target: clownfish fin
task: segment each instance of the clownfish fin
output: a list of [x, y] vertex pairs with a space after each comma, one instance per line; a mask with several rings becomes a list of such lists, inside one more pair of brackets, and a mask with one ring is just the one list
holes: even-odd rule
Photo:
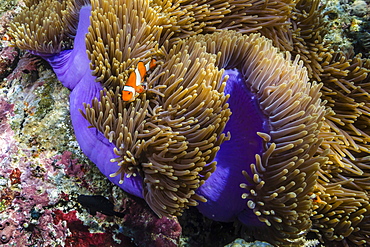
[[158, 61], [154, 58], [152, 58], [149, 64], [149, 68], [148, 71], [150, 69], [151, 70], [155, 68], [156, 66], [156, 61]]
[[123, 90], [122, 91], [122, 100], [125, 101], [133, 101], [135, 97], [136, 91], [135, 93], [135, 89], [131, 86], [126, 86], [128, 85], [124, 86]]
[[141, 86], [137, 86], [135, 89], [135, 90], [137, 93], [141, 93], [144, 92], [145, 88], [143, 85], [139, 85]]
[[148, 71], [154, 69], [156, 66], [156, 62], [157, 60], [153, 58], [152, 57], [151, 61], [148, 62], [145, 66], [146, 70]]

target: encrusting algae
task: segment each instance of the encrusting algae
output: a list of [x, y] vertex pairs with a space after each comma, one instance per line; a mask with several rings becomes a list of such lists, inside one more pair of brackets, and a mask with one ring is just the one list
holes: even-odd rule
[[[333, 50], [322, 38], [326, 33], [322, 10], [317, 0], [305, 1], [202, 1], [156, 1], [142, 0], [134, 1], [92, 0], [90, 22], [85, 41], [92, 74], [102, 87], [100, 95], [81, 106], [83, 116], [114, 146], [115, 158], [110, 161], [120, 167], [110, 176], [117, 176], [122, 180], [132, 177], [140, 178], [143, 198], [158, 216], [179, 215], [186, 208], [207, 202], [208, 198], [202, 187], [210, 177], [215, 175], [218, 154], [222, 154], [223, 144], [240, 139], [224, 130], [236, 127], [231, 119], [239, 110], [228, 105], [233, 96], [225, 93], [227, 85], [234, 83], [252, 94], [252, 101], [257, 103], [263, 127], [253, 133], [260, 148], [238, 173], [245, 180], [239, 184], [243, 192], [237, 197], [244, 198], [244, 205], [251, 218], [259, 218], [256, 227], [266, 227], [267, 231], [255, 231], [255, 236], [277, 245], [298, 245], [309, 230], [315, 232], [322, 242], [339, 241], [348, 245], [370, 245], [369, 206], [369, 170], [370, 110], [368, 72], [370, 67], [367, 59]], [[15, 45], [41, 56], [53, 56], [72, 48], [81, 6], [91, 4], [86, 1], [64, 1], [47, 0], [29, 2], [23, 12], [15, 18], [9, 32]], [[134, 73], [139, 62], [149, 63], [154, 58], [157, 65], [144, 76], [146, 91], [136, 94], [133, 101], [123, 101], [122, 92], [130, 75]], [[240, 108], [252, 107], [245, 103]]]

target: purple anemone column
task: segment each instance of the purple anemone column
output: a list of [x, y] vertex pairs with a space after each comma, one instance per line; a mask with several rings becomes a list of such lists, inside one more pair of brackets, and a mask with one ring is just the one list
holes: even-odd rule
[[257, 134], [257, 132], [267, 132], [268, 128], [264, 117], [259, 107], [258, 102], [253, 93], [247, 87], [241, 74], [236, 70], [226, 70], [223, 76], [230, 75], [225, 88], [225, 94], [230, 94], [229, 103], [232, 114], [224, 130], [225, 134], [228, 130], [231, 134], [231, 140], [224, 142], [216, 156], [217, 166], [216, 170], [205, 183], [196, 191], [208, 199], [206, 203], [200, 202], [198, 208], [201, 213], [211, 219], [218, 221], [230, 222], [236, 220], [240, 214], [247, 214], [252, 216], [250, 220], [260, 223], [253, 213], [246, 205], [246, 200], [242, 199], [242, 195], [246, 190], [239, 187], [241, 183], [246, 183], [246, 180], [242, 173], [243, 170], [249, 171], [249, 167], [251, 163], [255, 163], [255, 154], [262, 153], [262, 139]]
[[83, 104], [85, 103], [90, 104], [95, 97], [100, 99], [100, 92], [103, 88], [100, 83], [95, 82], [95, 77], [92, 76], [90, 68], [90, 61], [86, 53], [85, 36], [88, 31], [90, 23], [89, 19], [91, 14], [91, 6], [83, 6], [80, 11], [78, 28], [74, 42], [74, 46], [73, 50], [63, 51], [55, 55], [34, 53], [42, 57], [50, 63], [59, 80], [68, 88], [71, 90], [70, 99], [70, 112], [76, 138], [81, 148], [85, 154], [100, 170], [110, 181], [119, 186], [127, 192], [136, 196], [142, 197], [142, 186], [140, 177], [135, 177], [125, 178], [123, 183], [119, 185], [120, 176], [110, 177], [110, 174], [116, 172], [119, 168], [116, 162], [109, 161], [117, 156], [113, 152], [115, 145], [107, 140], [102, 133], [93, 128], [87, 128], [91, 125], [83, 116], [80, 111], [84, 109]]

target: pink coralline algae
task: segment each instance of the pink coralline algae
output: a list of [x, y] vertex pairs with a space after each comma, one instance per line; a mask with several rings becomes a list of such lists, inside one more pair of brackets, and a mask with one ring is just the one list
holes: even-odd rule
[[[17, 65], [11, 73], [7, 76], [7, 80], [12, 80], [20, 77], [24, 74], [29, 74], [29, 73], [37, 71], [37, 65], [40, 61], [40, 59], [36, 58], [29, 54], [25, 54], [25, 55], [21, 57], [15, 56], [19, 54], [14, 49], [9, 51], [8, 59], [2, 58], [6, 61], [11, 60], [8, 63], [16, 61], [16, 65]], [[4, 47], [4, 52], [8, 51], [7, 50], [7, 46], [5, 49]], [[11, 68], [9, 65], [7, 68]], [[13, 58], [14, 55], [15, 58]]]
[[53, 223], [55, 225], [59, 225], [65, 223], [70, 232], [69, 236], [66, 237], [65, 246], [68, 247], [78, 247], [101, 246], [110, 246], [114, 247], [119, 246], [123, 246], [127, 247], [134, 246], [130, 239], [122, 234], [120, 234], [116, 237], [121, 241], [120, 244], [113, 241], [113, 233], [111, 229], [103, 233], [90, 233], [89, 227], [84, 224], [76, 215], [76, 211], [71, 211], [67, 213], [64, 213], [60, 210], [57, 209], [53, 211], [54, 216]]
[[15, 221], [9, 220], [8, 221], [2, 222], [0, 225], [0, 232], [1, 230], [0, 239], [0, 243], [4, 244], [9, 242], [12, 236], [13, 231], [17, 229], [16, 228], [14, 222]]
[[135, 243], [139, 246], [168, 247], [174, 247], [178, 245], [182, 231], [182, 229], [176, 217], [170, 218], [164, 217], [158, 218], [143, 200], [134, 199], [131, 197], [124, 198], [123, 205], [124, 209], [122, 212], [126, 214], [124, 218], [125, 223], [122, 227], [124, 232], [126, 232], [135, 239]]
[[13, 47], [5, 47], [1, 50], [0, 51], [0, 80], [1, 80], [6, 77], [10, 74], [13, 68], [17, 63], [18, 53], [17, 49]]
[[0, 130], [1, 128], [0, 137], [0, 160], [4, 161], [5, 158], [6, 160], [6, 152], [10, 151], [15, 147], [14, 143], [10, 142], [9, 143], [10, 138], [13, 134], [13, 132], [10, 127], [9, 123], [7, 121], [8, 115], [12, 113], [14, 105], [8, 103], [3, 99], [2, 99], [0, 95]]
[[[31, 153], [26, 149], [20, 148], [18, 143], [10, 126], [8, 118], [15, 117], [14, 105], [7, 103], [4, 99], [0, 99], [0, 140], [1, 144], [0, 165], [1, 196], [0, 207], [0, 239], [1, 243], [15, 244], [18, 246], [26, 246], [30, 244], [45, 244], [50, 246], [55, 240], [55, 238], [59, 238], [66, 234], [66, 229], [57, 225], [49, 225], [44, 223], [50, 221], [50, 214], [45, 207], [50, 206], [50, 199], [46, 190], [53, 188], [51, 184], [46, 182], [42, 179], [33, 176], [34, 162]], [[39, 163], [51, 172], [52, 159], [46, 158], [44, 153], [41, 153]]]
[[[2, 187], [1, 192], [0, 236], [2, 243], [15, 244], [22, 246], [30, 245], [51, 246], [136, 246], [132, 243], [131, 237], [137, 246], [177, 246], [181, 233], [181, 228], [178, 222], [173, 219], [163, 218], [159, 219], [144, 203], [137, 202], [130, 198], [124, 198], [122, 210], [130, 212], [122, 219], [117, 219], [100, 214], [95, 217], [89, 215], [76, 204], [73, 200], [73, 196], [80, 188], [86, 193], [90, 191], [97, 191], [92, 182], [86, 182], [87, 177], [85, 173], [88, 169], [76, 159], [70, 151], [66, 151], [48, 158], [48, 151], [35, 152], [17, 147], [17, 142], [8, 122], [7, 115], [14, 115], [13, 106], [1, 100], [0, 105], [3, 110], [0, 115], [1, 123], [1, 140], [9, 140], [7, 149], [2, 152], [1, 163], [6, 165], [0, 167], [0, 176], [5, 182]], [[97, 224], [106, 224], [99, 233], [89, 231]], [[76, 209], [84, 212], [80, 215]], [[66, 183], [70, 183], [73, 187], [69, 187]], [[18, 156], [13, 154], [24, 154]], [[16, 163], [11, 161], [17, 159]]]
[[81, 180], [81, 182], [84, 175], [84, 168], [83, 164], [79, 164], [77, 159], [72, 158], [72, 152], [68, 151], [66, 151], [61, 155], [57, 155], [54, 157], [57, 161], [54, 166], [64, 169], [65, 172], [67, 176], [76, 178], [77, 180]]

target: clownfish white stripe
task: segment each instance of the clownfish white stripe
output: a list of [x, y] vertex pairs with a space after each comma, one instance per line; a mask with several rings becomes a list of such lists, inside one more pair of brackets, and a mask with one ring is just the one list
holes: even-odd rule
[[124, 91], [128, 91], [133, 94], [135, 94], [135, 89], [133, 87], [129, 86], [124, 86], [124, 90], [123, 88]]
[[137, 87], [141, 85], [142, 81], [144, 78], [142, 78], [138, 69], [137, 67], [135, 70], [136, 79], [136, 83], [135, 84]]
[[153, 68], [151, 66], [152, 62], [147, 62], [149, 63], [145, 64], [146, 71], [148, 71]]

